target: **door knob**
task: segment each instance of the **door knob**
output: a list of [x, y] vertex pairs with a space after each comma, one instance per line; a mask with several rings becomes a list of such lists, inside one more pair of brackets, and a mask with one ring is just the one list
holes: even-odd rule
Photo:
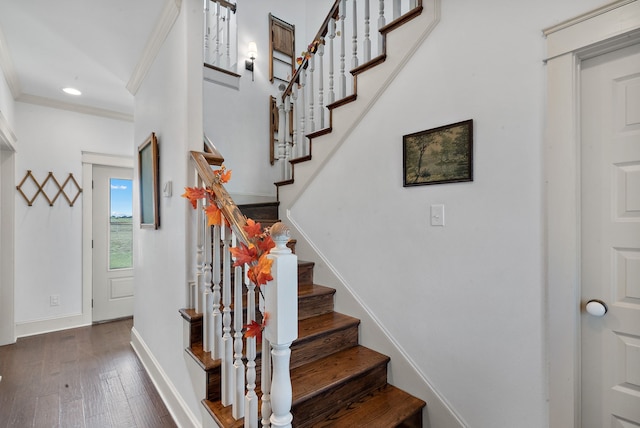
[[598, 317], [602, 317], [607, 313], [608, 309], [607, 305], [603, 301], [596, 299], [592, 299], [587, 302], [586, 307], [586, 311], [591, 315]]

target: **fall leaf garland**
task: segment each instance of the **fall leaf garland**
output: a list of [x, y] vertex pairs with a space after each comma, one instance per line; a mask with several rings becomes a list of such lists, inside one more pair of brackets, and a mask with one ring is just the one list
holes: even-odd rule
[[[247, 276], [258, 288], [259, 292], [263, 294], [261, 286], [272, 280], [271, 269], [273, 260], [266, 257], [275, 245], [269, 233], [269, 229], [263, 229], [260, 223], [248, 218], [247, 223], [243, 228], [250, 242], [246, 244], [241, 241], [238, 246], [229, 249], [235, 260], [233, 267], [248, 265]], [[215, 196], [210, 189], [185, 187], [185, 192], [181, 196], [189, 200], [193, 208], [196, 209], [198, 200], [205, 199], [209, 202], [204, 209], [208, 226], [221, 225], [224, 218], [225, 225], [229, 227], [229, 223], [215, 202]], [[262, 324], [254, 321], [244, 326], [246, 338], [254, 337], [260, 340], [268, 319], [268, 313], [264, 313]], [[218, 170], [213, 171], [215, 179], [222, 183], [228, 182], [232, 173], [223, 166]]]

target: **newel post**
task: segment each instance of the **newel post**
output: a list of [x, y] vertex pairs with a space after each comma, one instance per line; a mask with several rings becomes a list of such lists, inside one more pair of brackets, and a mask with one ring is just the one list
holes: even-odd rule
[[292, 397], [292, 391], [289, 366], [291, 353], [290, 346], [297, 337], [298, 316], [297, 301], [297, 257], [286, 245], [290, 235], [289, 229], [281, 223], [277, 223], [271, 227], [271, 236], [276, 245], [271, 251], [268, 257], [273, 260], [272, 271], [273, 280], [266, 284], [265, 293], [265, 309], [269, 317], [265, 329], [265, 337], [270, 341], [272, 348], [273, 373], [271, 391], [271, 400], [272, 414], [270, 419], [272, 427], [291, 427], [293, 418], [291, 413]]

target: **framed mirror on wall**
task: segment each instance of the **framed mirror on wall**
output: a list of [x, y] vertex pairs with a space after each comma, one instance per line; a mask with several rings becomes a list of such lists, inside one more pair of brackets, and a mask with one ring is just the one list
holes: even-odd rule
[[140, 202], [140, 227], [158, 229], [160, 225], [159, 218], [159, 200], [158, 196], [159, 184], [159, 160], [157, 139], [153, 131], [148, 139], [139, 146], [138, 151], [139, 192]]

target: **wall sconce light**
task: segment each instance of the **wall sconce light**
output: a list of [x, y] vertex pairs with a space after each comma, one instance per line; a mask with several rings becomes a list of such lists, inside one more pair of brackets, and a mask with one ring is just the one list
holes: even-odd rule
[[254, 81], [254, 62], [256, 58], [257, 48], [256, 43], [254, 42], [249, 42], [248, 49], [248, 55], [250, 59], [249, 60], [245, 60], [245, 69], [251, 71], [252, 75], [252, 81]]

